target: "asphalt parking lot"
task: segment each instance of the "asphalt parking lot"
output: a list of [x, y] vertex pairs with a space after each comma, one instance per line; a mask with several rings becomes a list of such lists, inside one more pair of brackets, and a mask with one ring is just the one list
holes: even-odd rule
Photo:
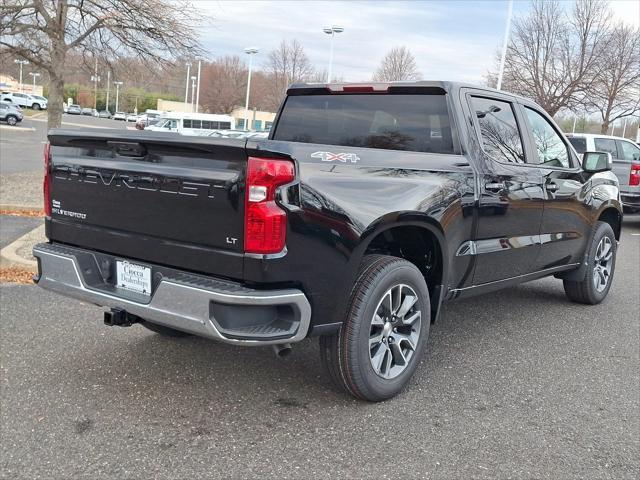
[[447, 305], [439, 323], [434, 326], [425, 357], [407, 392], [381, 405], [362, 403], [334, 391], [322, 374], [315, 340], [298, 345], [287, 359], [276, 359], [269, 348], [243, 349], [198, 338], [166, 339], [138, 327], [114, 328], [102, 326], [101, 309], [44, 292], [34, 286], [0, 285], [1, 396], [0, 475], [4, 478], [342, 478], [635, 479], [640, 477], [640, 274], [640, 216], [628, 216], [625, 222], [613, 288], [603, 305], [588, 307], [567, 302], [560, 281], [547, 279]]
[[[5, 174], [34, 171], [42, 169], [43, 146], [46, 142], [47, 131], [46, 112], [42, 112], [35, 118], [25, 117], [16, 129], [3, 124], [0, 133], [0, 173]], [[84, 128], [104, 129], [109, 128], [117, 129], [134, 128], [134, 123], [117, 121], [86, 116], [64, 114], [61, 128], [69, 129]]]

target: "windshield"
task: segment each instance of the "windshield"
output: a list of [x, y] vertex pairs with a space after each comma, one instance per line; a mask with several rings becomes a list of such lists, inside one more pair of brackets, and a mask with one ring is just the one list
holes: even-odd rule
[[340, 95], [323, 94], [319, 95], [288, 96], [274, 134], [273, 139], [295, 142], [323, 144], [436, 153], [454, 153], [451, 129], [445, 94], [362, 94]]

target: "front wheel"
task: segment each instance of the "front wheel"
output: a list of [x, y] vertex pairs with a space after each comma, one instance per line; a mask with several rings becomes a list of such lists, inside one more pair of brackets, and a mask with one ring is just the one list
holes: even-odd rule
[[599, 303], [607, 296], [612, 284], [615, 267], [617, 244], [613, 230], [607, 222], [597, 222], [593, 235], [586, 254], [587, 272], [583, 281], [573, 281], [563, 280], [566, 297], [575, 302], [594, 305]]
[[357, 398], [370, 401], [380, 401], [393, 397], [405, 388], [417, 367], [424, 350], [430, 327], [430, 311], [429, 294], [425, 280], [420, 271], [411, 263], [403, 259], [387, 256], [373, 255], [365, 257], [351, 295], [345, 320], [338, 334], [320, 337], [320, 349], [322, 364], [335, 384]]
[[10, 115], [6, 117], [6, 121], [8, 125], [13, 126], [15, 126], [18, 122], [17, 117]]
[[32, 103], [32, 109], [35, 110], [40, 110], [41, 107], [40, 106], [38, 103], [34, 103], [33, 105]]

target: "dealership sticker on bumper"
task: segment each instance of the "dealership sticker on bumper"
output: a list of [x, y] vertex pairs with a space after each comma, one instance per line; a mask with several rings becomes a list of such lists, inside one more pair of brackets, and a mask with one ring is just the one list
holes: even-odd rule
[[143, 266], [131, 263], [127, 261], [117, 261], [117, 286], [120, 288], [147, 295], [151, 295], [151, 269]]

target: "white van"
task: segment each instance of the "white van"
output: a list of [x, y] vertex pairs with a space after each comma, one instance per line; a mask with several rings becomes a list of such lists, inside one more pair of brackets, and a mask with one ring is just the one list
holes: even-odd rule
[[146, 130], [152, 131], [175, 132], [183, 135], [196, 136], [206, 136], [217, 130], [230, 130], [235, 129], [235, 119], [227, 115], [209, 114], [189, 113], [169, 112], [164, 114], [156, 124], [146, 127]]

